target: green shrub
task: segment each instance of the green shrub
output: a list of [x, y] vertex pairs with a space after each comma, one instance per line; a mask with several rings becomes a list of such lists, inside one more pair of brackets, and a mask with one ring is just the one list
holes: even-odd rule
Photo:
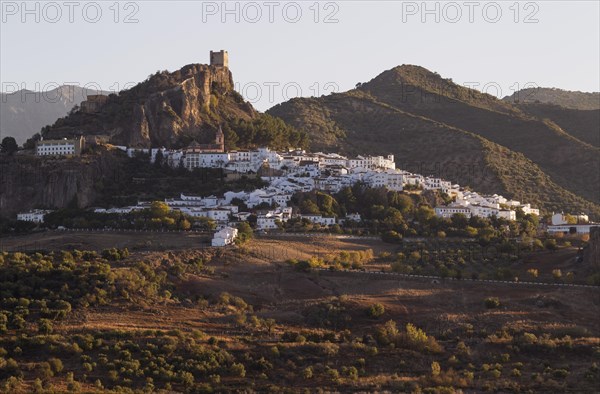
[[370, 306], [367, 311], [367, 315], [372, 318], [378, 318], [382, 316], [385, 312], [385, 308], [381, 303], [377, 303]]
[[42, 318], [38, 320], [38, 332], [41, 334], [48, 334], [52, 333], [53, 329], [52, 323], [49, 319]]
[[230, 372], [231, 372], [233, 376], [244, 377], [245, 377], [246, 373], [246, 371], [244, 365], [240, 363], [233, 363], [230, 368]]
[[500, 300], [496, 297], [489, 297], [484, 300], [485, 307], [489, 309], [499, 308], [501, 305]]

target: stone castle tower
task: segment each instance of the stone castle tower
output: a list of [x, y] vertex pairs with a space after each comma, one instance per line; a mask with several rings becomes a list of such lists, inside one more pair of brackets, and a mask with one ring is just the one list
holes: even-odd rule
[[210, 65], [212, 66], [223, 67], [228, 68], [228, 52], [224, 50], [221, 50], [217, 52], [215, 51], [210, 51]]

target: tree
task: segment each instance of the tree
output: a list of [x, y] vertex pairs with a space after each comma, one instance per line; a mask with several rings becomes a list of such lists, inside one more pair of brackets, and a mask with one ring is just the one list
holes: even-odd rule
[[0, 152], [3, 153], [11, 155], [18, 150], [18, 146], [14, 137], [12, 137], [8, 136], [3, 139], [0, 145]]
[[423, 205], [418, 208], [416, 215], [417, 220], [422, 224], [427, 223], [431, 218], [435, 216], [435, 212], [432, 208], [428, 206]]
[[432, 375], [435, 376], [439, 376], [441, 372], [441, 368], [439, 363], [435, 361], [431, 364]]
[[161, 218], [165, 216], [169, 213], [170, 208], [169, 207], [166, 203], [159, 201], [153, 201], [151, 205], [151, 213], [154, 218]]
[[238, 234], [237, 241], [239, 244], [243, 244], [249, 240], [253, 237], [253, 231], [249, 224], [247, 222], [243, 222], [238, 225], [237, 230], [238, 228]]
[[162, 152], [163, 151], [159, 149], [156, 153], [155, 158], [154, 164], [156, 168], [160, 168], [163, 166], [164, 162], [164, 156]]
[[36, 142], [41, 140], [41, 135], [38, 133], [36, 133], [23, 144], [23, 148], [31, 150], [31, 149], [35, 149], [36, 143]]
[[547, 239], [544, 244], [545, 248], [549, 250], [554, 251], [558, 249], [558, 247], [557, 243], [555, 239]]

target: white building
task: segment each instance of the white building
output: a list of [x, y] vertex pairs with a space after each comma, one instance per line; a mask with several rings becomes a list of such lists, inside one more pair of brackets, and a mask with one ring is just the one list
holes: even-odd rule
[[358, 213], [352, 213], [346, 215], [345, 220], [348, 221], [361, 222], [362, 219], [360, 214]]
[[229, 161], [230, 157], [228, 153], [216, 152], [206, 152], [198, 154], [199, 160], [199, 168], [224, 168]]
[[532, 208], [530, 204], [528, 202], [527, 204], [523, 204], [519, 206], [525, 214], [527, 214], [539, 216], [540, 212], [539, 213], [539, 209]]
[[447, 206], [441, 206], [434, 209], [436, 216], [446, 218], [450, 218], [456, 214], [463, 214], [469, 219], [472, 215], [471, 209], [467, 207], [457, 203], [452, 203]]
[[31, 211], [17, 214], [17, 220], [21, 221], [25, 221], [37, 223], [43, 223], [44, 221], [44, 216], [49, 213], [53, 211], [50, 210], [33, 210]]
[[501, 209], [497, 211], [497, 216], [504, 219], [514, 221], [512, 220], [516, 220], [516, 211], [508, 209]]
[[561, 233], [566, 235], [571, 234], [576, 234], [580, 235], [585, 234], [589, 234], [592, 227], [600, 228], [600, 223], [587, 223], [589, 224], [554, 225], [550, 225], [547, 230], [549, 234], [554, 234]]
[[394, 155], [388, 155], [387, 157], [379, 156], [358, 156], [354, 159], [350, 159], [347, 163], [347, 167], [352, 169], [355, 168], [378, 169], [395, 169]]
[[214, 247], [222, 247], [228, 245], [233, 244], [238, 234], [238, 229], [227, 226], [214, 234], [211, 244]]
[[424, 189], [429, 190], [439, 190], [443, 192], [443, 193], [447, 193], [451, 188], [452, 186], [451, 182], [447, 181], [442, 180], [444, 179], [439, 178], [427, 177], [426, 179], [425, 177]]
[[259, 215], [257, 218], [257, 229], [260, 230], [277, 229], [278, 227], [276, 223], [281, 221], [279, 217], [278, 216], [264, 215]]
[[[554, 213], [552, 216], [552, 225], [564, 225], [568, 224], [568, 220], [567, 215], [569, 214], [565, 214], [562, 212], [560, 213]], [[587, 214], [581, 213], [582, 214], [574, 215], [568, 215], [570, 216], [578, 223], [584, 224], [589, 222], [589, 218]]]
[[36, 143], [36, 155], [41, 156], [57, 156], [80, 155], [83, 148], [84, 141], [83, 136], [75, 139], [49, 140], [41, 140]]
[[308, 214], [303, 214], [299, 216], [303, 219], [306, 219], [312, 222], [312, 223], [316, 223], [324, 226], [328, 226], [335, 225], [336, 223], [336, 218], [334, 217], [323, 217], [322, 215]]

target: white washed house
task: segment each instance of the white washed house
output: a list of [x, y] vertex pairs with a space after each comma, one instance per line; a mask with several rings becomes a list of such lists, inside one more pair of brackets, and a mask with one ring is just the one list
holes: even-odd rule
[[236, 238], [238, 234], [238, 229], [227, 226], [222, 229], [216, 232], [213, 237], [211, 244], [214, 247], [221, 247], [229, 245], [234, 243]]
[[44, 216], [49, 213], [53, 211], [50, 210], [33, 210], [31, 211], [17, 214], [17, 220], [21, 221], [25, 221], [37, 223], [43, 223], [44, 221]]

